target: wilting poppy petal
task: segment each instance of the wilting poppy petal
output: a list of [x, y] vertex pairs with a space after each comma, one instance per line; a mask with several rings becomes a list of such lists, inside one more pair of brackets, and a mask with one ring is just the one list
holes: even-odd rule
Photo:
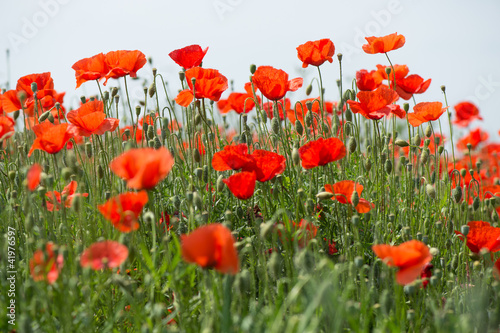
[[311, 141], [299, 148], [299, 155], [301, 159], [302, 168], [309, 169], [319, 166], [322, 166], [334, 161], [342, 159], [346, 154], [346, 149], [342, 141], [337, 138], [330, 138], [326, 139], [320, 138], [317, 140]]
[[108, 241], [103, 241], [94, 243], [85, 250], [81, 255], [80, 264], [83, 267], [88, 267], [94, 270], [99, 270], [107, 268], [114, 268], [118, 267], [127, 259], [129, 251], [125, 245], [114, 241], [106, 240]]
[[402, 35], [398, 35], [397, 32], [389, 35], [381, 37], [365, 37], [368, 43], [363, 45], [362, 47], [365, 52], [369, 54], [381, 53], [385, 53], [402, 47], [405, 43], [405, 37]]
[[301, 67], [305, 68], [309, 65], [318, 66], [322, 65], [326, 61], [333, 62], [333, 56], [335, 52], [335, 48], [333, 42], [329, 39], [323, 39], [315, 41], [309, 41], [297, 47], [298, 57], [303, 63]]
[[241, 200], [246, 200], [253, 196], [255, 187], [256, 180], [256, 176], [255, 172], [242, 172], [235, 174], [226, 179], [223, 179], [223, 182], [227, 185], [229, 189], [233, 194], [236, 197]]
[[198, 66], [201, 64], [204, 57], [208, 50], [208, 46], [204, 51], [199, 45], [191, 45], [183, 48], [175, 50], [169, 53], [169, 56], [180, 66], [187, 70], [188, 69]]
[[98, 208], [102, 215], [113, 224], [115, 228], [122, 232], [130, 232], [138, 229], [139, 227], [138, 218], [144, 206], [148, 201], [148, 196], [146, 191], [142, 191], [138, 192], [127, 192], [111, 198], [105, 203], [98, 206]]

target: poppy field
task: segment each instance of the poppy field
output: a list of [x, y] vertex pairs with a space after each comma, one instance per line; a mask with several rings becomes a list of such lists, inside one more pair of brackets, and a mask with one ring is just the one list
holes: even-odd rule
[[[402, 34], [394, 33], [386, 36], [366, 37], [365, 57], [383, 53], [387, 62], [351, 73], [355, 80], [347, 81], [342, 69], [343, 58], [330, 38], [306, 42], [296, 47], [297, 63], [315, 75], [310, 82], [268, 65], [249, 65], [249, 81], [242, 87], [234, 87], [229, 73], [221, 73], [203, 60], [210, 48], [193, 45], [171, 51], [168, 56], [179, 66], [178, 82], [166, 82], [160, 69], [139, 50], [118, 50], [77, 59], [69, 70], [75, 73], [76, 87], [94, 85], [100, 93], [83, 97], [77, 106], [65, 102], [62, 90], [49, 73], [27, 73], [0, 94], [0, 298], [1, 332], [500, 332], [500, 165], [500, 145], [476, 124], [483, 121], [478, 106], [466, 100], [449, 105], [446, 88], [410, 71], [411, 64], [393, 64], [391, 56], [407, 42]], [[129, 84], [140, 77], [144, 82], [144, 100], [135, 101], [129, 97]], [[323, 89], [323, 72], [338, 72], [336, 93]], [[426, 100], [427, 90], [441, 91], [442, 100]]]

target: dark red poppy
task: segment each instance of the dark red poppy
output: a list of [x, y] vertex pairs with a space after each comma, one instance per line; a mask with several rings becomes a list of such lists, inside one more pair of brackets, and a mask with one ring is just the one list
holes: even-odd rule
[[71, 68], [75, 70], [76, 84], [77, 82], [76, 88], [80, 87], [81, 84], [87, 81], [103, 79], [109, 71], [109, 67], [107, 62], [106, 57], [102, 52], [89, 58], [85, 58], [80, 60], [75, 63]]
[[194, 263], [203, 268], [207, 269], [214, 268], [220, 272], [234, 275], [238, 273], [239, 269], [239, 263], [238, 254], [234, 246], [234, 239], [230, 230], [221, 224], [217, 223], [213, 223], [198, 228], [187, 235], [181, 235], [181, 245], [182, 255], [185, 261], [189, 263]]
[[497, 280], [500, 280], [500, 258], [498, 258], [495, 263], [494, 265], [493, 272], [494, 275]]
[[283, 98], [288, 91], [295, 91], [303, 85], [303, 78], [296, 78], [289, 81], [288, 78], [288, 74], [282, 70], [274, 68], [270, 66], [259, 66], [253, 75], [252, 80], [253, 84], [261, 91], [264, 96], [270, 100], [278, 100]]
[[124, 50], [120, 50], [118, 51], [113, 51], [109, 52], [105, 55], [109, 70], [105, 77], [106, 81], [104, 83], [105, 86], [109, 78], [117, 79], [124, 76], [129, 75], [133, 78], [137, 76], [137, 71], [145, 65], [147, 61], [145, 55], [141, 52], [137, 50], [132, 51]]
[[[466, 245], [471, 251], [475, 253], [479, 253], [482, 249], [486, 249], [490, 252], [495, 252], [500, 251], [500, 228], [497, 228], [490, 225], [490, 223], [482, 221], [473, 221], [466, 223], [469, 227], [469, 231], [466, 237]], [[455, 231], [455, 234], [459, 235], [460, 239], [464, 240], [464, 237], [462, 233], [458, 231]]]
[[345, 157], [346, 153], [346, 149], [342, 141], [337, 138], [332, 138], [324, 139], [320, 137], [320, 138], [314, 141], [311, 141], [299, 148], [299, 155], [301, 159], [302, 168], [309, 169], [325, 165], [331, 162], [339, 160]]
[[430, 281], [430, 279], [432, 276], [432, 269], [435, 267], [432, 265], [433, 264], [427, 263], [424, 267], [420, 275], [420, 278], [423, 280], [422, 285], [423, 288], [426, 288]]
[[98, 100], [94, 100], [84, 104], [78, 109], [70, 111], [67, 115], [67, 119], [71, 124], [68, 130], [75, 135], [83, 136], [87, 137], [93, 135], [91, 134], [101, 135], [108, 131], [113, 132], [119, 124], [119, 120], [114, 118], [106, 118], [106, 114], [104, 112], [104, 103]]
[[360, 91], [357, 95], [359, 102], [349, 100], [347, 101], [353, 113], [359, 113], [367, 119], [378, 120], [394, 111], [397, 111], [397, 106], [393, 104], [399, 97], [395, 91], [385, 86], [382, 85], [374, 91]]
[[456, 118], [453, 123], [461, 127], [467, 127], [474, 119], [480, 120], [484, 119], [479, 115], [479, 111], [477, 107], [473, 103], [469, 102], [461, 102], [454, 106], [456, 113]]
[[401, 48], [405, 43], [405, 37], [402, 35], [398, 35], [397, 32], [389, 35], [381, 37], [365, 37], [368, 43], [363, 45], [362, 47], [365, 52], [369, 54], [384, 53], [397, 49]]
[[355, 191], [358, 193], [359, 201], [355, 208], [358, 213], [366, 213], [376, 206], [360, 196], [363, 189], [363, 185], [350, 180], [343, 180], [345, 181], [340, 181], [332, 185], [328, 184], [325, 185], [325, 191], [334, 194], [331, 200], [335, 200], [343, 204], [348, 204], [353, 205], [352, 198], [353, 192]]
[[30, 273], [34, 281], [45, 281], [50, 284], [53, 284], [58, 278], [59, 273], [62, 269], [64, 260], [62, 254], [55, 254], [56, 246], [52, 242], [48, 242], [45, 247], [45, 250], [39, 249], [34, 252], [33, 257], [29, 262]]
[[413, 240], [394, 246], [383, 244], [377, 245], [373, 245], [372, 249], [376, 255], [386, 263], [389, 267], [398, 267], [399, 269], [396, 275], [396, 280], [398, 284], [403, 285], [409, 284], [419, 277], [425, 267], [432, 259], [428, 246], [422, 242], [417, 240]]
[[62, 192], [54, 191], [50, 191], [45, 193], [46, 199], [46, 206], [48, 211], [59, 211], [63, 207], [70, 208], [72, 204], [74, 198], [78, 196], [88, 197], [88, 193], [75, 193], [78, 185], [76, 181], [72, 181], [64, 187]]
[[[331, 241], [328, 241], [328, 255], [332, 256], [337, 253], [338, 253], [338, 249], [336, 248], [336, 244], [333, 240], [329, 240]], [[326, 242], [326, 239], [325, 240]]]
[[[189, 87], [189, 88], [182, 91], [178, 94], [175, 100], [177, 104], [186, 107], [191, 103], [194, 97], [198, 99], [205, 98], [209, 99], [213, 101], [217, 101], [220, 99], [221, 95], [228, 87], [228, 83], [227, 79], [224, 75], [220, 74], [218, 70], [212, 69], [206, 69], [199, 67], [195, 67], [185, 71], [186, 81]], [[193, 96], [193, 85], [192, 80], [195, 79], [194, 94]]]
[[50, 154], [55, 154], [61, 150], [67, 142], [73, 135], [68, 131], [68, 125], [67, 123], [56, 125], [54, 125], [49, 122], [44, 122], [39, 124], [32, 127], [34, 134], [35, 132], [36, 137], [30, 150], [28, 154], [28, 158], [36, 149], [42, 150]]
[[102, 215], [114, 225], [119, 231], [127, 233], [138, 229], [139, 227], [138, 218], [144, 206], [148, 201], [148, 195], [146, 191], [141, 191], [139, 192], [127, 192], [111, 198], [103, 204], [98, 206], [98, 208]]
[[108, 240], [94, 243], [83, 252], [80, 259], [80, 265], [83, 267], [88, 267], [94, 270], [99, 270], [107, 268], [114, 268], [118, 267], [127, 259], [129, 251], [125, 245], [114, 241]]
[[134, 189], [152, 189], [162, 180], [166, 177], [172, 168], [174, 163], [174, 159], [169, 151], [164, 146], [159, 149], [143, 148], [131, 149], [112, 160], [109, 165], [110, 169], [119, 177], [127, 181], [127, 187]]
[[42, 167], [38, 164], [36, 163], [32, 165], [28, 171], [26, 176], [27, 186], [30, 191], [34, 191], [38, 186], [40, 182], [40, 178], [42, 170]]
[[479, 128], [475, 128], [477, 129], [471, 130], [469, 134], [461, 138], [457, 143], [457, 148], [464, 151], [468, 149], [467, 146], [469, 144], [471, 145], [471, 149], [475, 149], [479, 144], [488, 140], [489, 136], [488, 132], [483, 131]]
[[322, 65], [326, 61], [332, 63], [333, 59], [332, 57], [335, 52], [335, 48], [333, 42], [329, 39], [323, 39], [315, 41], [309, 41], [297, 47], [298, 57], [303, 63], [301, 67], [305, 68], [309, 65], [318, 66]]
[[15, 121], [11, 118], [7, 116], [3, 115], [0, 115], [0, 142], [1, 142], [7, 139], [13, 135], [15, 131]]
[[158, 229], [161, 229], [164, 233], [172, 229], [171, 219], [170, 215], [166, 212], [162, 212], [159, 220], [157, 224]]
[[255, 172], [247, 172], [243, 171], [233, 175], [226, 179], [223, 179], [223, 181], [227, 186], [234, 196], [241, 200], [246, 200], [253, 196], [255, 188], [256, 176]]
[[208, 50], [208, 46], [204, 51], [199, 45], [192, 45], [179, 49], [175, 50], [169, 53], [169, 56], [180, 66], [187, 70], [188, 69], [198, 66], [201, 64], [204, 57]]
[[408, 114], [408, 120], [410, 124], [414, 127], [418, 127], [423, 123], [436, 120], [446, 111], [448, 107], [442, 108], [442, 102], [423, 102], [419, 103], [413, 107], [414, 112]]
[[357, 86], [360, 91], [372, 91], [376, 89], [381, 85], [384, 78], [383, 77], [378, 70], [373, 70], [369, 72], [364, 69], [356, 72], [356, 82]]

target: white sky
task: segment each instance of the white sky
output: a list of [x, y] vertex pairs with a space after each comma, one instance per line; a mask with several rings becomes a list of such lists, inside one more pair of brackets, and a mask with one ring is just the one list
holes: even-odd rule
[[[67, 91], [66, 106], [74, 105], [78, 96], [97, 92], [94, 82], [88, 82], [76, 91], [73, 65], [77, 60], [103, 52], [118, 50], [137, 49], [153, 58], [153, 65], [166, 77], [173, 93], [180, 87], [176, 76], [180, 68], [167, 56], [170, 51], [192, 44], [210, 47], [204, 61], [204, 67], [217, 69], [229, 79], [234, 79], [235, 90], [242, 91], [244, 83], [248, 81], [250, 64], [273, 66], [287, 71], [291, 77], [304, 76], [306, 86], [317, 73], [313, 66], [302, 71], [295, 47], [307, 41], [329, 37], [334, 43], [337, 51], [344, 54], [344, 85], [348, 86], [358, 69], [375, 69], [376, 64], [388, 64], [385, 55], [366, 55], [360, 48], [365, 36], [381, 36], [396, 32], [406, 36], [406, 46], [389, 54], [393, 64], [408, 64], [411, 74], [418, 74], [425, 79], [432, 78], [432, 83], [426, 95], [416, 95], [417, 102], [430, 101], [444, 101], [439, 87], [446, 84], [449, 104], [472, 99], [477, 105], [485, 121], [473, 123], [472, 128], [481, 126], [489, 131], [491, 139], [498, 139], [500, 87], [500, 19], [500, 0], [486, 0], [474, 2], [462, 0], [404, 0], [362, 1], [234, 0], [139, 1], [135, 0], [32, 0], [14, 1], [0, 0], [0, 87], [5, 87], [8, 74], [4, 49], [11, 48], [10, 70], [11, 88], [19, 77], [29, 74], [51, 71], [57, 91]], [[321, 66], [328, 100], [338, 99], [335, 82], [338, 78], [338, 62]], [[294, 100], [305, 98], [305, 87], [289, 96]], [[151, 78], [150, 67], [146, 66], [137, 73], [142, 77]]]

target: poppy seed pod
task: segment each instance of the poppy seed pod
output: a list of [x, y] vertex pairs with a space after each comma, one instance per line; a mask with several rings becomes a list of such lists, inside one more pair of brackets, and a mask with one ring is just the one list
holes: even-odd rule
[[251, 74], [254, 74], [257, 68], [255, 64], [251, 64], [250, 66], [250, 70]]
[[135, 112], [137, 116], [139, 116], [141, 112], [141, 106], [136, 106], [135, 108]]
[[337, 56], [337, 57], [340, 63], [342, 61], [343, 55], [342, 53], [338, 53]]
[[184, 71], [180, 71], [179, 74], [179, 78], [181, 82], [185, 80], [185, 73]]

